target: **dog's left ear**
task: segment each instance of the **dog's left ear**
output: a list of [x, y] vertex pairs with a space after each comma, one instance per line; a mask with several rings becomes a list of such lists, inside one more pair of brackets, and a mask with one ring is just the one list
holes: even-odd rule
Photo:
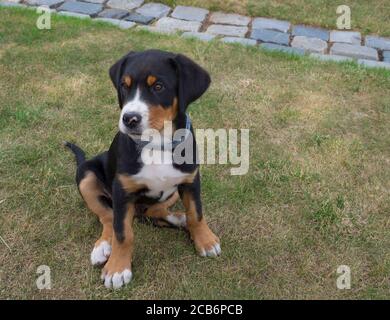
[[176, 56], [171, 59], [171, 61], [176, 69], [178, 76], [179, 80], [178, 93], [179, 107], [179, 111], [182, 115], [185, 114], [187, 107], [193, 102], [203, 95], [203, 94], [208, 88], [210, 84], [211, 80], [209, 74], [204, 69], [187, 57], [178, 53]]
[[122, 106], [122, 99], [121, 94], [119, 88], [122, 80], [123, 70], [125, 65], [129, 58], [130, 58], [136, 53], [132, 51], [121, 58], [120, 58], [120, 59], [110, 67], [109, 72], [110, 77], [112, 82], [118, 93], [118, 101], [121, 108]]

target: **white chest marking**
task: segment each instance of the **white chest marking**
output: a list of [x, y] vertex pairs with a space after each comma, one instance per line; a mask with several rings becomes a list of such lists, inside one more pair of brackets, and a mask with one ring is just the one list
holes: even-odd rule
[[185, 178], [189, 176], [189, 173], [184, 173], [177, 169], [173, 167], [172, 163], [165, 163], [159, 159], [167, 159], [167, 158], [160, 158], [169, 155], [173, 154], [168, 151], [154, 151], [154, 157], [156, 157], [156, 161], [154, 161], [150, 164], [145, 164], [142, 168], [140, 172], [133, 176], [133, 177], [138, 183], [146, 185], [149, 190], [145, 195], [152, 197], [161, 197], [159, 201], [164, 201], [172, 194], [177, 190], [177, 185], [183, 182]]

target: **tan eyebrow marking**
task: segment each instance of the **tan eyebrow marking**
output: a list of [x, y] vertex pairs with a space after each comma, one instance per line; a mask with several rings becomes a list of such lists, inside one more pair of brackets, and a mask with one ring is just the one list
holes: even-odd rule
[[155, 76], [151, 75], [147, 77], [147, 83], [150, 87], [151, 86], [157, 81], [157, 78]]
[[129, 75], [125, 75], [127, 76], [124, 76], [123, 81], [127, 87], [131, 87], [132, 80], [130, 76]]

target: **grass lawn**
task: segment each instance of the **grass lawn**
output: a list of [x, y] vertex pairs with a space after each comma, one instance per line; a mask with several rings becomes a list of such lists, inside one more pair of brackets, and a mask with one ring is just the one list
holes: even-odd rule
[[[332, 29], [336, 29], [336, 18], [337, 20], [336, 8], [340, 5], [348, 5], [351, 9], [351, 25], [352, 29], [359, 30], [367, 34], [378, 34], [386, 36], [390, 36], [390, 1], [386, 0], [345, 0], [341, 1], [335, 0], [290, 0], [286, 1], [280, 0], [159, 0], [158, 2], [166, 3], [171, 6], [180, 5], [199, 6], [215, 11], [222, 10], [220, 11], [239, 13], [252, 16], [257, 16], [270, 17], [289, 20], [294, 23], [305, 23], [311, 25], [321, 26]], [[154, 0], [147, 0], [147, 2], [157, 2]]]
[[[364, 69], [354, 64], [319, 63], [308, 58], [298, 58], [220, 43], [205, 43], [168, 36], [119, 29], [106, 25], [64, 17], [53, 17], [51, 31], [40, 31], [35, 28], [36, 14], [31, 10], [1, 9], [0, 17], [0, 235], [10, 248], [0, 242], [0, 298], [124, 298], [128, 299], [205, 298], [269, 299], [274, 298], [389, 298], [390, 251], [390, 72]], [[212, 228], [222, 239], [222, 256], [214, 260], [198, 257], [187, 235], [180, 230], [156, 228], [135, 222], [136, 243], [133, 264], [134, 280], [123, 291], [108, 291], [99, 281], [100, 270], [90, 266], [89, 255], [100, 231], [100, 224], [84, 205], [74, 183], [75, 166], [73, 155], [60, 145], [63, 140], [76, 141], [91, 156], [107, 149], [117, 130], [118, 109], [116, 95], [108, 76], [108, 67], [129, 50], [143, 50], [151, 47], [184, 53], [211, 72], [213, 83], [204, 97], [189, 108], [195, 128], [250, 128], [250, 170], [246, 176], [230, 176], [230, 165], [205, 165], [201, 167], [204, 210]], [[51, 267], [52, 290], [39, 291], [35, 286], [37, 266], [45, 264]], [[348, 265], [352, 272], [352, 290], [336, 289], [337, 269], [339, 265]]]

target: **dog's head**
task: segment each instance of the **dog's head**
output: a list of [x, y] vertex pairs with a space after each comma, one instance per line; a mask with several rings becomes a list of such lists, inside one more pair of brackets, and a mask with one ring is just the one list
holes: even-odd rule
[[210, 78], [208, 73], [193, 61], [183, 55], [155, 50], [149, 50], [141, 52], [130, 52], [114, 64], [109, 71], [110, 76], [118, 94], [118, 100], [121, 111], [119, 122], [119, 130], [123, 133], [133, 136], [140, 136], [144, 130], [150, 129], [163, 130], [164, 121], [172, 121], [178, 123], [185, 120], [185, 113], [188, 105], [197, 99], [206, 91], [210, 84]]

